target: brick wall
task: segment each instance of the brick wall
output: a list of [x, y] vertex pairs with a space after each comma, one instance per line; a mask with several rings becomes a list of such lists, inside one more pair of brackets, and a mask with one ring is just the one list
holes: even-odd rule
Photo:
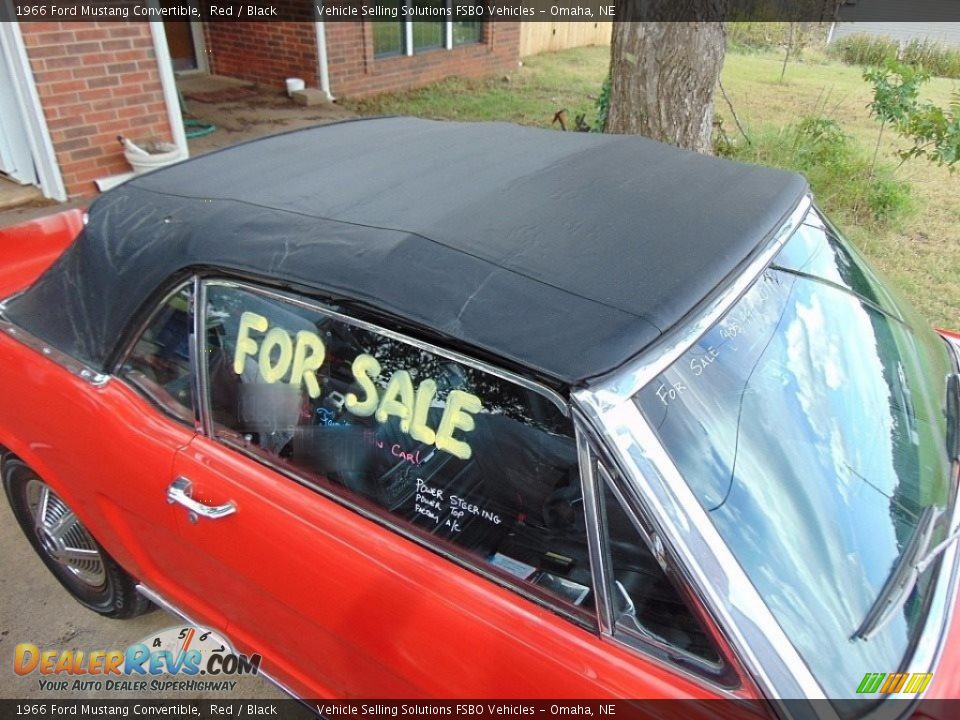
[[482, 28], [482, 42], [458, 46], [450, 50], [436, 49], [409, 56], [374, 58], [372, 23], [338, 21], [325, 23], [329, 70], [332, 94], [337, 97], [370, 95], [382, 92], [419, 87], [453, 75], [468, 78], [480, 78], [516, 69], [519, 58], [520, 24], [513, 22], [485, 23]]
[[154, 137], [170, 142], [172, 138], [149, 26], [145, 23], [107, 22], [66, 22], [62, 23], [24, 23], [20, 26], [37, 89], [67, 193], [70, 197], [96, 193], [95, 179], [131, 170], [115, 137], [121, 134], [134, 138]]
[[308, 87], [318, 87], [318, 58], [316, 33], [310, 5], [303, 22], [205, 22], [206, 40], [209, 66], [212, 73], [238, 78], [282, 89], [286, 78], [295, 77], [304, 79]]

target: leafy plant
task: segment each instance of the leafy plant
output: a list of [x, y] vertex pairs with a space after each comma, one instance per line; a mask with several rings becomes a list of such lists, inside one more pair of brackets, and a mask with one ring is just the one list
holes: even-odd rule
[[901, 137], [910, 143], [910, 147], [897, 151], [902, 163], [911, 158], [924, 158], [953, 171], [960, 160], [960, 94], [955, 93], [947, 109], [919, 99], [921, 86], [931, 77], [922, 67], [891, 61], [882, 68], [867, 69], [863, 75], [864, 79], [873, 84], [874, 98], [868, 105], [871, 115], [881, 123], [874, 155], [874, 167], [884, 128], [889, 123]]
[[870, 154], [834, 120], [824, 116], [808, 116], [783, 128], [769, 127], [751, 130], [751, 143], [725, 136], [714, 147], [719, 154], [743, 161], [795, 170], [805, 175], [819, 200], [826, 210], [841, 217], [852, 225], [869, 227], [896, 226], [908, 217], [914, 208], [910, 184], [895, 177], [893, 167], [885, 163], [879, 164], [872, 174]]
[[948, 167], [951, 172], [955, 170], [960, 157], [960, 93], [954, 93], [947, 110], [930, 103], [921, 103], [913, 113], [898, 127], [898, 131], [913, 142], [912, 146], [899, 152], [903, 160], [917, 157], [924, 158], [939, 165]]

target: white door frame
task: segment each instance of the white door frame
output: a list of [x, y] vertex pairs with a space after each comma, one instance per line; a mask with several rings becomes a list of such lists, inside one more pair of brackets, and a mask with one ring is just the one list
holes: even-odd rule
[[0, 49], [12, 74], [14, 95], [18, 107], [22, 113], [23, 125], [36, 171], [40, 189], [47, 198], [59, 201], [67, 201], [67, 195], [54, 149], [42, 108], [18, 22], [0, 22]]
[[207, 58], [207, 53], [203, 21], [191, 20], [189, 23], [193, 42], [195, 59], [198, 67], [192, 72], [207, 74], [209, 70]]

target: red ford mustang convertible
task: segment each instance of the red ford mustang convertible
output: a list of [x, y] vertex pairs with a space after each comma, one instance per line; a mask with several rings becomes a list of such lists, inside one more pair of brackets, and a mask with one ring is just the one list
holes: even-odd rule
[[[502, 125], [384, 119], [342, 123], [251, 142], [136, 178], [95, 200], [84, 225], [70, 214], [6, 231], [0, 246], [0, 437], [3, 483], [14, 513], [43, 562], [82, 604], [109, 617], [131, 617], [155, 602], [226, 635], [241, 649], [262, 653], [265, 671], [298, 697], [757, 698], [827, 700], [837, 716], [858, 715], [894, 697], [960, 697], [960, 632], [956, 618], [960, 390], [957, 337], [935, 333], [892, 293], [817, 209], [801, 176], [692, 154], [640, 138], [552, 132]], [[917, 673], [898, 693], [870, 686], [867, 673]]]

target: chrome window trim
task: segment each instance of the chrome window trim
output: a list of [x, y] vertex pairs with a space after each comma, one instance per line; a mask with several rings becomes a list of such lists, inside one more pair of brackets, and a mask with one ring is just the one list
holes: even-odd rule
[[345, 323], [418, 348], [425, 351], [463, 364], [483, 372], [488, 373], [542, 395], [556, 406], [565, 417], [570, 417], [570, 407], [568, 401], [556, 391], [535, 381], [499, 367], [463, 354], [378, 325], [343, 313], [329, 307], [321, 301], [301, 298], [297, 296], [280, 292], [261, 286], [239, 281], [209, 278], [203, 281], [206, 286], [230, 287], [243, 290], [320, 313]]
[[812, 207], [812, 198], [808, 195], [803, 197], [797, 206], [774, 234], [767, 245], [736, 278], [683, 326], [667, 333], [664, 337], [633, 360], [612, 374], [587, 385], [602, 408], [611, 407], [627, 401], [689, 349], [711, 328], [754, 283], [801, 224], [807, 213]]
[[597, 466], [597, 458], [593, 452], [582, 420], [575, 415], [575, 430], [582, 495], [594, 597], [594, 603], [598, 626], [601, 636], [613, 638], [613, 611], [609, 591], [611, 585], [609, 575], [609, 565], [605, 559], [597, 476], [593, 469]]
[[[646, 648], [651, 648], [667, 656], [667, 660], [652, 656], [664, 666], [679, 674], [699, 680], [701, 684], [711, 687], [715, 692], [730, 698], [738, 697], [735, 691], [741, 688], [742, 684], [730, 686], [717, 681], [708, 672], [698, 673], [692, 669], [678, 665], [676, 661], [684, 659], [692, 665], [711, 670], [716, 674], [725, 669], [731, 669], [739, 682], [740, 677], [730, 665], [727, 657], [717, 648], [722, 661], [715, 664], [660, 639], [651, 633], [645, 634], [619, 624], [614, 619], [611, 641], [631, 651], [642, 653], [646, 658], [651, 656]], [[666, 556], [665, 550], [657, 535], [651, 536], [636, 513], [631, 503], [626, 500], [602, 459], [596, 456], [598, 485], [605, 485], [611, 489], [615, 501], [626, 515], [632, 526], [666, 575], [672, 564]], [[690, 607], [695, 619], [705, 625], [704, 629], [713, 637], [712, 628], [702, 622], [698, 608]], [[685, 587], [678, 594], [682, 602], [690, 605], [683, 592], [690, 592], [684, 578], [680, 577]], [[608, 568], [612, 570], [612, 559], [607, 553], [603, 558]], [[604, 531], [601, 541], [607, 537]]]
[[[631, 402], [633, 396], [695, 344], [761, 276], [766, 268], [803, 221], [813, 204], [809, 195], [804, 197], [746, 269], [693, 316], [687, 324], [667, 334], [665, 338], [614, 374], [598, 380], [572, 394], [573, 407], [581, 412], [601, 437], [605, 437], [613, 458], [633, 487], [657, 534], [680, 563], [680, 571], [715, 620], [743, 665], [765, 695], [773, 699], [825, 699], [824, 692], [709, 519], [643, 415]], [[785, 704], [776, 703], [778, 713], [787, 716], [794, 714]]]
[[197, 350], [193, 368], [197, 393], [195, 402], [199, 427], [199, 431], [207, 437], [213, 438], [213, 425], [210, 407], [209, 390], [209, 364], [207, 360], [208, 349], [207, 344], [206, 309], [207, 301], [206, 284], [199, 276], [195, 276], [194, 307], [194, 325], [195, 343]]
[[[114, 366], [112, 375], [106, 376], [115, 378], [144, 398], [164, 415], [172, 419], [179, 424], [189, 426], [188, 422], [171, 411], [125, 375], [123, 368], [134, 351], [138, 342], [162, 309], [166, 306], [168, 302], [185, 288], [192, 285], [194, 289], [193, 308], [194, 320], [190, 334], [194, 334], [197, 326], [196, 297], [197, 276], [191, 276], [179, 283], [152, 308], [145, 320], [137, 325], [137, 331], [132, 335], [123, 352]], [[196, 393], [200, 389], [197, 380], [198, 357], [196, 335], [189, 339], [191, 377], [191, 387]], [[187, 410], [193, 415], [193, 432], [199, 432], [201, 427], [198, 395], [193, 397], [193, 408]]]
[[[283, 476], [466, 570], [471, 572], [571, 622], [574, 626], [592, 633], [597, 632], [596, 617], [587, 612], [578, 613], [557, 599], [536, 594], [519, 582], [515, 582], [505, 574], [501, 576], [467, 553], [450, 552], [421, 536], [392, 516], [388, 509], [368, 509], [346, 493], [338, 493], [315, 482], [305, 473], [276, 462], [266, 453], [226, 436], [215, 434], [209, 400], [209, 375], [205, 367], [199, 372], [202, 397], [200, 402], [204, 426], [208, 428], [204, 433], [211, 441], [232, 449]], [[303, 300], [243, 282], [218, 279], [201, 279], [203, 307], [206, 308], [207, 288], [212, 285], [243, 290], [320, 313], [349, 324], [466, 365], [542, 395], [559, 407], [565, 417], [570, 417], [570, 408], [559, 394], [546, 387], [510, 372], [469, 357], [337, 312], [316, 301]], [[203, 319], [199, 355], [206, 353], [206, 312], [195, 314]]]
[[[649, 534], [639, 521], [606, 467], [607, 462], [593, 445], [599, 441], [578, 409], [574, 407], [573, 412], [577, 433], [577, 449], [580, 461], [580, 472], [584, 496], [584, 509], [587, 513], [590, 548], [590, 558], [601, 638], [620, 647], [650, 663], [676, 674], [723, 697], [734, 699], [742, 697], [736, 693], [743, 688], [742, 683], [732, 686], [721, 683], [706, 673], [700, 673], [653, 654], [648, 648], [654, 649], [669, 657], [684, 655], [693, 665], [711, 665], [704, 660], [653, 638], [637, 637], [637, 643], [625, 642], [617, 633], [617, 625], [613, 618], [613, 606], [610, 595], [612, 584], [610, 580], [611, 561], [606, 549], [606, 535], [601, 510], [600, 488], [604, 482], [608, 485], [642, 540], [664, 567], [665, 563], [660, 554], [655, 553]], [[740, 675], [725, 654], [721, 652], [722, 662], [716, 669], [730, 668], [739, 681]], [[713, 636], [715, 628], [708, 627], [707, 631]], [[694, 615], [700, 615], [699, 608], [694, 608]], [[621, 633], [630, 633], [628, 629], [620, 628]]]
[[144, 318], [134, 326], [134, 330], [127, 339], [118, 355], [111, 369], [111, 376], [119, 377], [121, 369], [135, 348], [137, 343], [163, 307], [179, 292], [188, 285], [195, 284], [197, 280], [196, 274], [184, 277], [181, 281], [174, 285], [172, 289], [163, 295], [159, 301], [151, 308]]
[[[724, 634], [737, 657], [765, 695], [773, 701], [781, 699], [826, 699], [823, 691], [726, 545], [674, 465], [644, 417], [631, 403], [609, 408], [585, 390], [574, 394], [574, 401], [611, 441], [607, 446], [615, 455], [619, 467], [629, 470], [624, 479], [630, 481], [667, 551], [680, 562], [680, 571]], [[791, 715], [785, 705], [779, 705], [780, 714]]]
[[[703, 659], [654, 638], [637, 635], [627, 628], [620, 628], [621, 636], [617, 635], [618, 626], [612, 617], [613, 613], [609, 598], [610, 589], [609, 576], [612, 566], [612, 560], [606, 550], [607, 545], [604, 521], [601, 520], [598, 528], [599, 560], [604, 569], [607, 580], [604, 589], [610, 611], [610, 633], [604, 638], [632, 653], [641, 655], [644, 659], [696, 683], [726, 698], [742, 698], [737, 693], [743, 686], [741, 675], [727, 653], [721, 652], [721, 664], [715, 666]], [[679, 567], [668, 559], [664, 548], [655, 535], [652, 539], [635, 510], [634, 505], [623, 494], [622, 489], [615, 480], [606, 466], [611, 463], [598, 452], [590, 442], [591, 435], [589, 427], [585, 422], [582, 431], [588, 442], [588, 451], [591, 456], [591, 469], [597, 468], [592, 474], [596, 493], [595, 498], [598, 519], [600, 519], [600, 486], [605, 483], [639, 535], [665, 572], [668, 567], [678, 571], [677, 578], [683, 586], [680, 592], [690, 596], [681, 598], [689, 605], [692, 597], [695, 606], [690, 609], [716, 642], [715, 635], [720, 629], [707, 607], [696, 594], [692, 584]], [[708, 673], [699, 673], [692, 669], [652, 654], [647, 648], [653, 648], [669, 658], [683, 656], [688, 662], [714, 670], [729, 669], [738, 680], [738, 684], [732, 686], [722, 683]], [[634, 644], [623, 639], [624, 634], [636, 639]], [[576, 406], [573, 415], [583, 420]], [[654, 548], [654, 542], [660, 544], [659, 548]]]
[[74, 357], [49, 345], [44, 341], [14, 323], [5, 316], [4, 312], [5, 306], [0, 305], [0, 331], [64, 368], [66, 371], [93, 386], [99, 388], [105, 386], [112, 376], [101, 373]]

